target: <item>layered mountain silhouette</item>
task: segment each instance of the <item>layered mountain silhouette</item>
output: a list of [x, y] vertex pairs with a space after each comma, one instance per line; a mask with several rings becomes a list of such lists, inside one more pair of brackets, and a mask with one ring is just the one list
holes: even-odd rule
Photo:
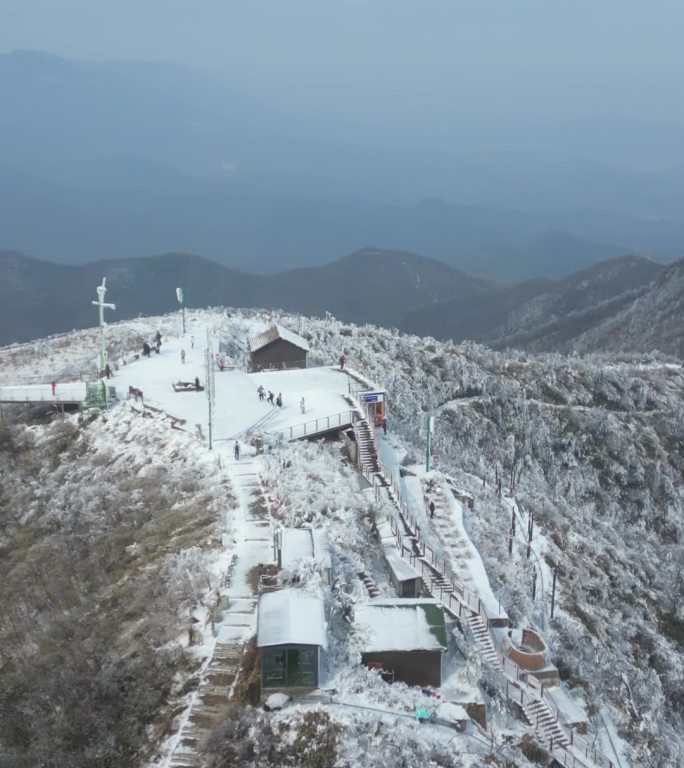
[[116, 320], [146, 314], [153, 315], [177, 310], [175, 287], [183, 286], [189, 307], [220, 305], [240, 307], [270, 307], [317, 316], [328, 312], [345, 321], [395, 327], [403, 331], [457, 341], [471, 339], [496, 347], [515, 347], [538, 351], [588, 351], [601, 349], [649, 352], [655, 349], [684, 356], [681, 322], [684, 314], [684, 260], [667, 266], [642, 257], [629, 256], [607, 260], [561, 280], [537, 279], [511, 286], [456, 270], [440, 262], [405, 252], [366, 248], [326, 265], [260, 276], [237, 271], [196, 255], [166, 254], [151, 257], [94, 262], [79, 266], [68, 266], [35, 260], [15, 252], [0, 252], [0, 343], [6, 344], [97, 324], [91, 301], [103, 276], [107, 278], [108, 296], [117, 305]]
[[[370, 243], [424, 254], [461, 270], [510, 281], [538, 277], [562, 277], [607, 258], [635, 252], [670, 259], [684, 251], [684, 223], [680, 222], [684, 168], [644, 171], [567, 159], [543, 159], [517, 151], [514, 156], [462, 156], [441, 151], [352, 146], [309, 134], [304, 116], [295, 126], [271, 105], [261, 103], [212, 79], [174, 65], [109, 62], [75, 62], [35, 51], [0, 55], [0, 129], [0, 247], [67, 264], [172, 251], [200, 253], [228, 267], [258, 274], [321, 265]], [[285, 123], [291, 131], [276, 130]]]

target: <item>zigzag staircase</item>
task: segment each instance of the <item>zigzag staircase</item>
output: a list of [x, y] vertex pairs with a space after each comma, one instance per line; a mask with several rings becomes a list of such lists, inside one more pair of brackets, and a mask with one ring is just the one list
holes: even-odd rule
[[[426, 550], [418, 530], [413, 530], [401, 509], [401, 505], [397, 505], [398, 516], [405, 533], [400, 537], [409, 543], [416, 557], [416, 566], [419, 562], [424, 585], [427, 591], [434, 597], [443, 601], [446, 610], [461, 622], [466, 636], [470, 638], [476, 651], [482, 660], [498, 672], [503, 670], [501, 659], [497, 651], [488, 625], [479, 613], [472, 608], [459, 592], [453, 579], [444, 574], [425, 554]], [[453, 600], [457, 601], [457, 612], [452, 606]]]
[[570, 746], [570, 740], [560, 726], [556, 718], [553, 714], [551, 710], [543, 700], [534, 700], [527, 703], [523, 704], [522, 709], [525, 716], [530, 725], [534, 728], [535, 732], [542, 742], [555, 746]]

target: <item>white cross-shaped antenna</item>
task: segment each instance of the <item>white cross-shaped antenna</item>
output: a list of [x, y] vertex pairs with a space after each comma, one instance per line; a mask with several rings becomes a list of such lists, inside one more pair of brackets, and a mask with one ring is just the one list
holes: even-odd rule
[[104, 308], [115, 310], [116, 306], [112, 303], [106, 303], [104, 300], [106, 292], [106, 278], [103, 278], [102, 283], [97, 289], [98, 300], [90, 302], [94, 305], [99, 307], [99, 339], [100, 343], [99, 364], [99, 372], [104, 370], [106, 363], [105, 332]]

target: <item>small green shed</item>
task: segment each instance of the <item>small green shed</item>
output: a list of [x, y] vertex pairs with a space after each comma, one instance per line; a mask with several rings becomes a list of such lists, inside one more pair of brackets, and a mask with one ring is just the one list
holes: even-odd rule
[[284, 589], [262, 593], [259, 598], [257, 618], [257, 645], [260, 655], [262, 689], [279, 690], [302, 689], [314, 689], [319, 686], [322, 654], [327, 649], [326, 628], [323, 599], [317, 596], [309, 594], [299, 589]]

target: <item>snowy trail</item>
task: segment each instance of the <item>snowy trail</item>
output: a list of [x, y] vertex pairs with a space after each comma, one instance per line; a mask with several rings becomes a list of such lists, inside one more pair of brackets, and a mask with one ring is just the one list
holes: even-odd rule
[[179, 729], [162, 749], [163, 758], [156, 764], [160, 768], [195, 768], [200, 765], [198, 749], [202, 741], [222, 719], [222, 714], [234, 693], [246, 644], [255, 633], [257, 596], [254, 587], [254, 570], [258, 565], [273, 562], [272, 535], [269, 511], [262, 502], [263, 494], [260, 478], [260, 461], [253, 455], [244, 455], [238, 460], [225, 458], [226, 449], [222, 454], [237, 502], [235, 513], [235, 543], [229, 559], [230, 565], [220, 590], [220, 600], [227, 605], [219, 620], [215, 622], [211, 650], [202, 667], [198, 689], [193, 694], [181, 718]]

